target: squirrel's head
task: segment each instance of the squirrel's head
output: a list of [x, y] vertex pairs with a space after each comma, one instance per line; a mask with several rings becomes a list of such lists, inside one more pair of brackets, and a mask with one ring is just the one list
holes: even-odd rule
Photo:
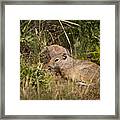
[[53, 70], [59, 69], [63, 69], [63, 67], [67, 64], [69, 57], [70, 56], [66, 53], [61, 53], [63, 54], [59, 54], [52, 58], [51, 59], [47, 66], [48, 69], [55, 69]]
[[[40, 61], [44, 64], [45, 64], [49, 63], [52, 58], [54, 58], [59, 55], [64, 53], [68, 55], [70, 55], [69, 51], [65, 48], [61, 46], [57, 45], [49, 45], [51, 46], [46, 46], [41, 52], [40, 57]], [[56, 59], [56, 61], [57, 61], [57, 60]]]

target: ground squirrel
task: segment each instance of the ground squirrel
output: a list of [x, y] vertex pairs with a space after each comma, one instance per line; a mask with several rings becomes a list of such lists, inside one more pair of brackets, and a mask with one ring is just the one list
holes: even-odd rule
[[80, 84], [87, 85], [97, 84], [99, 82], [100, 76], [100, 69], [99, 65], [96, 64], [90, 61], [84, 60], [78, 60], [74, 59], [71, 57], [66, 53], [61, 53], [59, 54], [58, 54], [52, 58], [51, 59], [49, 63], [47, 65], [48, 69], [58, 70], [63, 78], [65, 78], [70, 79], [74, 81], [78, 81]]

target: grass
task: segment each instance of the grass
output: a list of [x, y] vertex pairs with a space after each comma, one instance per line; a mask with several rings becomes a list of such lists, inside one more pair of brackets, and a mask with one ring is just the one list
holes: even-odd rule
[[21, 95], [20, 98], [23, 100], [55, 100], [80, 100], [78, 99], [85, 100], [85, 99], [88, 100], [94, 99], [92, 100], [100, 99], [99, 92], [99, 84], [96, 88], [92, 87], [89, 88], [89, 92], [87, 93], [85, 93], [85, 92], [87, 88], [86, 86], [81, 86], [75, 83], [74, 81], [61, 79], [62, 78], [52, 78], [54, 77], [47, 74], [49, 73], [46, 73], [43, 79], [36, 78], [36, 83], [33, 84], [32, 78], [30, 76], [26, 76], [26, 77], [21, 83], [20, 91]]
[[[64, 79], [59, 76], [55, 76], [48, 72], [43, 69], [43, 58], [41, 56], [41, 52], [44, 47], [48, 45], [57, 44], [62, 46], [66, 48], [72, 53], [71, 55], [75, 58], [85, 60], [89, 60], [99, 65], [100, 63], [100, 27], [100, 21], [96, 20], [58, 20], [53, 21], [51, 20], [21, 20], [20, 23], [20, 99], [23, 100], [80, 100], [95, 100], [100, 99], [100, 85], [94, 86], [96, 87], [90, 86], [89, 88], [85, 86], [81, 86], [75, 82], [70, 80], [66, 80]], [[86, 89], [88, 89], [88, 93], [85, 93]]]

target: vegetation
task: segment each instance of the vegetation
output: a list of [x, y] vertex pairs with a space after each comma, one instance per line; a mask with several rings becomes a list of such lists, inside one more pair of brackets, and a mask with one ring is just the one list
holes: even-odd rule
[[75, 99], [99, 99], [100, 95], [98, 94], [100, 93], [98, 89], [94, 88], [90, 88], [89, 92], [88, 94], [84, 94], [85, 90], [85, 86], [84, 85], [82, 89], [79, 85], [74, 84], [74, 82], [69, 80], [58, 79], [56, 80], [50, 73], [46, 72], [43, 68], [43, 64], [40, 57], [41, 51], [44, 47], [49, 45], [56, 44], [60, 45], [68, 49], [73, 57], [79, 59], [85, 60], [89, 60], [96, 63], [96, 64], [100, 65], [100, 21], [98, 20], [21, 20], [20, 23], [20, 99], [25, 100], [61, 100], [66, 99], [64, 100]]

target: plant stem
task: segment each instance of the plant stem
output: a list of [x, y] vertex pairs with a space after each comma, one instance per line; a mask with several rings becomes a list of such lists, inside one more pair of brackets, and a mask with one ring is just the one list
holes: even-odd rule
[[72, 47], [68, 36], [60, 20], [59, 21], [59, 22], [63, 30], [68, 42], [70, 46], [70, 52], [72, 55]]

